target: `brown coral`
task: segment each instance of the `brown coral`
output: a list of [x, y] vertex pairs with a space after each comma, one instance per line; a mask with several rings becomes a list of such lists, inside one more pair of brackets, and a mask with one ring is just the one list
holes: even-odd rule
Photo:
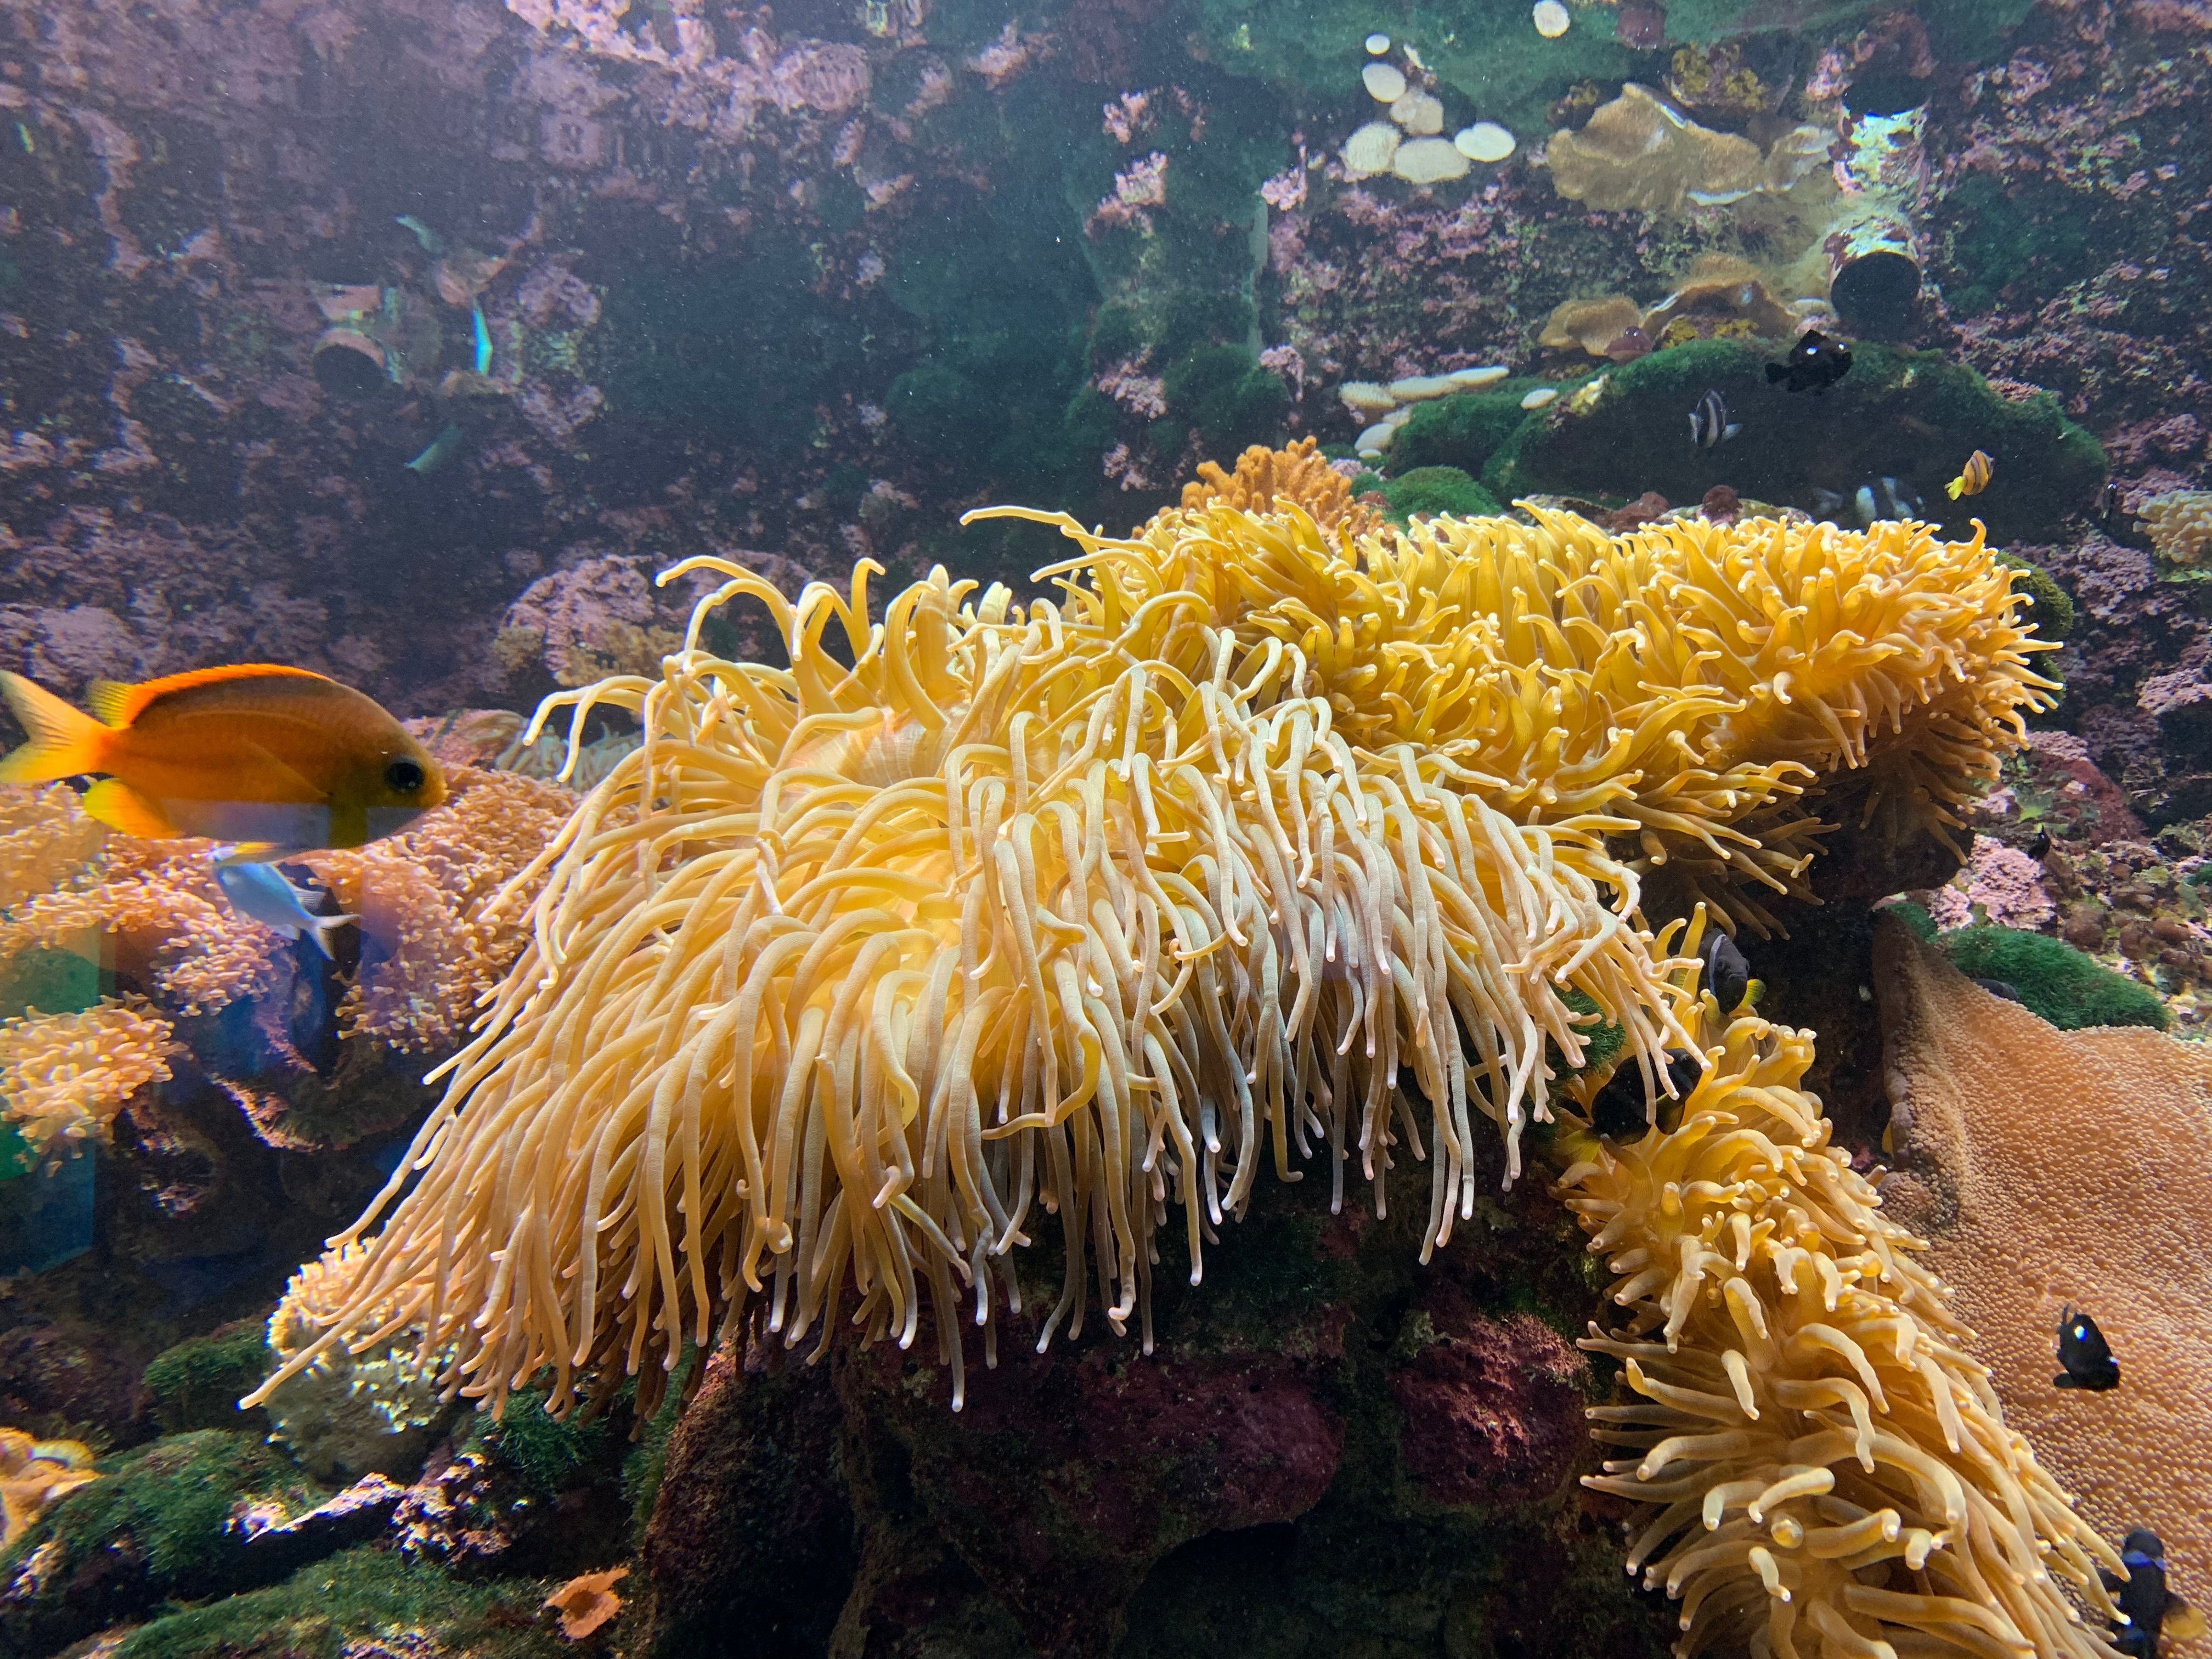
[[1278, 450], [1255, 444], [1241, 453], [1232, 475], [1211, 460], [1199, 464], [1197, 481], [1184, 485], [1180, 503], [1187, 509], [1218, 504], [1259, 513], [1276, 512], [1294, 505], [1304, 509], [1322, 530], [1353, 538], [1379, 527], [1382, 515], [1353, 500], [1350, 480], [1332, 467], [1328, 459], [1318, 453], [1318, 439], [1310, 436]]
[[558, 1611], [561, 1632], [569, 1640], [581, 1640], [593, 1634], [618, 1613], [623, 1602], [612, 1586], [629, 1573], [626, 1566], [619, 1566], [578, 1577], [563, 1584], [545, 1599], [544, 1607]]
[[1593, 357], [1606, 357], [1612, 344], [1630, 331], [1642, 328], [1643, 311], [1633, 300], [1621, 295], [1567, 300], [1553, 309], [1540, 336], [1539, 344], [1546, 349], [1562, 349], [1578, 347]]
[[[2040, 1458], [2079, 1494], [2084, 1514], [2111, 1539], [2148, 1525], [2166, 1542], [2175, 1590], [2199, 1607], [2212, 1600], [2212, 1374], [2204, 1364], [2203, 1315], [2212, 1291], [2212, 1050], [2136, 1027], [2063, 1032], [1971, 982], [1900, 926], [1886, 922], [1877, 934], [1875, 975], [1893, 1109], [1891, 1139], [1899, 1167], [1882, 1188], [1887, 1208], [1933, 1242], [1927, 1259], [1948, 1284], [2016, 1429], [2031, 1437]], [[2055, 1333], [2068, 1302], [2097, 1317], [2122, 1364], [2122, 1386], [2102, 1395], [2056, 1389]]]
[[1546, 153], [1558, 193], [1595, 210], [1662, 211], [1731, 202], [1755, 193], [1786, 191], [1825, 159], [1826, 134], [1807, 129], [1788, 136], [1768, 152], [1740, 135], [1714, 131], [1688, 119], [1643, 86], [1628, 82], [1616, 99], [1597, 109], [1581, 130], [1553, 132]]

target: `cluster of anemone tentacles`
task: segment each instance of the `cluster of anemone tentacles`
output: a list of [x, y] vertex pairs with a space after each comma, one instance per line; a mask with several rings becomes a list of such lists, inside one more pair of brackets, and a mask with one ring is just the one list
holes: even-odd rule
[[[1627, 1569], [1680, 1601], [1680, 1649], [1887, 1658], [1929, 1653], [2110, 1655], [2054, 1580], [2063, 1577], [2101, 1615], [2114, 1616], [2096, 1569], [2119, 1563], [2012, 1429], [1938, 1281], [1912, 1257], [1925, 1244], [1888, 1218], [1801, 1082], [1814, 1054], [1809, 1036], [1695, 995], [1696, 970], [1686, 968], [1670, 988], [1705, 1060], [1675, 1130], [1623, 1145], [1577, 1130], [1562, 1138], [1571, 1160], [1557, 1188], [1613, 1273], [1609, 1300], [1626, 1312], [1615, 1329], [1593, 1325], [1582, 1346], [1620, 1359], [1631, 1401], [1591, 1408], [1598, 1441], [1622, 1453], [1583, 1483], [1641, 1506]], [[1702, 915], [1682, 945], [1693, 952]]]
[[[1355, 1158], [1380, 1205], [1406, 1158], [1428, 1162], [1426, 1248], [1474, 1211], [1477, 1116], [1503, 1130], [1510, 1178], [1525, 1124], [1547, 1119], [1596, 1020], [1620, 1025], [1643, 1073], [1698, 1035], [1676, 958], [1643, 922], [1644, 874], [1656, 870], [1759, 922], [1757, 892], [1796, 891], [1819, 827], [1807, 798], [1856, 775], [1867, 814], [1939, 830], [2040, 695], [2004, 573], [1978, 544], [1942, 545], [1917, 526], [1674, 526], [1613, 539], [1572, 516], [1327, 529], [1293, 501], [1263, 512], [1200, 500], [1118, 541], [1052, 518], [1080, 547], [1048, 603], [931, 574], [871, 615], [864, 564], [846, 594], [817, 582], [793, 600], [735, 566], [691, 561], [725, 577], [658, 677], [623, 676], [550, 700], [539, 716], [611, 702], [635, 712], [644, 735], [518, 883], [543, 878], [526, 945], [392, 1182], [348, 1235], [350, 1285], [323, 1333], [264, 1389], [338, 1340], [362, 1349], [411, 1328], [445, 1388], [490, 1401], [544, 1377], [556, 1408], [633, 1373], [650, 1396], [684, 1343], [741, 1314], [790, 1344], [851, 1322], [870, 1337], [914, 1341], [925, 1305], [958, 1404], [967, 1319], [993, 1360], [1000, 1314], [1021, 1310], [1009, 1253], [1056, 1221], [1066, 1273], [1039, 1337], [1079, 1327], [1092, 1286], [1114, 1328], [1145, 1331], [1158, 1231], [1180, 1221], [1194, 1280], [1216, 1228], [1243, 1209], [1263, 1160], [1324, 1157], [1335, 1204]], [[720, 660], [698, 644], [706, 616], [742, 595], [769, 607], [790, 666]], [[1747, 1547], [1715, 1565], [1728, 1616], [1767, 1570]], [[2057, 1548], [2070, 1517], [2035, 1509], [2013, 1522]], [[1798, 1249], [1831, 1261], [1861, 1245], [1815, 1231]], [[1978, 1549], [1948, 1516], [1928, 1548]], [[1844, 1611], [1841, 1630], [1887, 1629], [1887, 1613]], [[1863, 1295], [1892, 1291], [1851, 1263]]]

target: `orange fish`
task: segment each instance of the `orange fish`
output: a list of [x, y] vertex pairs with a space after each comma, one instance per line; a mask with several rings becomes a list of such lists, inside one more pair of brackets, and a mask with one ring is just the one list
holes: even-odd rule
[[240, 665], [196, 671], [137, 684], [95, 682], [87, 690], [89, 715], [19, 675], [0, 672], [0, 692], [28, 732], [30, 740], [0, 760], [0, 782], [34, 783], [88, 774], [102, 775], [82, 799], [87, 812], [120, 831], [144, 838], [198, 836], [247, 843], [230, 856], [256, 860], [317, 848], [356, 847], [396, 830], [446, 798], [446, 783], [434, 760], [384, 708], [362, 694], [319, 674], [276, 665]]

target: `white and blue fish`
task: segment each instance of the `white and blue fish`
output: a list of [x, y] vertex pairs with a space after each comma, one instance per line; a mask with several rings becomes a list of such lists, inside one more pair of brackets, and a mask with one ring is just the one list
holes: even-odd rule
[[1689, 414], [1692, 441], [1694, 447], [1708, 450], [1738, 436], [1742, 429], [1741, 423], [1729, 421], [1727, 409], [1719, 393], [1709, 388]]
[[308, 908], [321, 894], [294, 884], [273, 863], [252, 861], [225, 862], [234, 848], [217, 848], [212, 855], [213, 874], [236, 913], [267, 926], [289, 940], [307, 935], [326, 957], [332, 956], [331, 939], [337, 930], [358, 920], [352, 915], [324, 915]]

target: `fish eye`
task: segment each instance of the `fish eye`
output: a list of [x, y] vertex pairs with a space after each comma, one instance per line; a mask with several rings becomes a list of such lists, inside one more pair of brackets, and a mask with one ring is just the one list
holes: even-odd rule
[[389, 787], [398, 793], [411, 793], [420, 789], [427, 779], [424, 769], [410, 758], [402, 757], [391, 762], [385, 769], [384, 779]]

